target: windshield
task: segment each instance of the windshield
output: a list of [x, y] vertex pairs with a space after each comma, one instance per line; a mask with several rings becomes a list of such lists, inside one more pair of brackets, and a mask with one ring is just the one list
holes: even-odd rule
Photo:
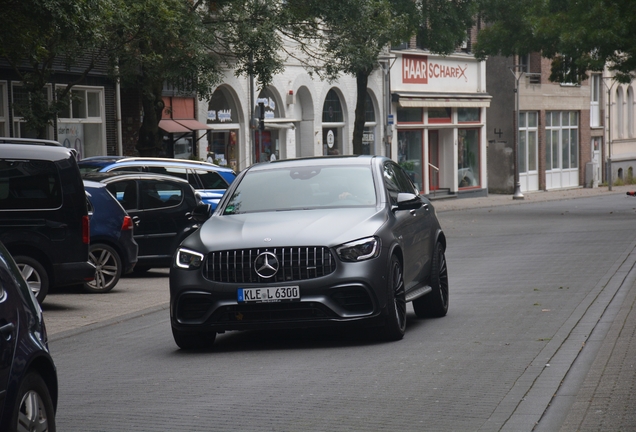
[[233, 214], [270, 211], [278, 211], [302, 209], [371, 206], [377, 204], [373, 179], [370, 167], [352, 166], [337, 166], [335, 167], [308, 167], [276, 169], [261, 171], [249, 171], [241, 181], [223, 210], [223, 214]]
[[83, 162], [78, 163], [78, 164], [80, 171], [82, 174], [90, 172], [96, 172], [102, 169], [104, 165], [94, 164]]

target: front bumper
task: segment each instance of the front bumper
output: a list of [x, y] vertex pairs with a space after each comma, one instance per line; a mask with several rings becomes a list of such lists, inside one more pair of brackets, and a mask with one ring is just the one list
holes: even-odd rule
[[[220, 332], [232, 330], [299, 328], [318, 327], [343, 324], [367, 326], [382, 325], [388, 290], [386, 260], [382, 256], [368, 261], [355, 263], [339, 263], [334, 273], [313, 279], [272, 284], [248, 284], [218, 283], [205, 279], [201, 270], [187, 270], [173, 266], [170, 271], [171, 323], [174, 328], [183, 331], [213, 331]], [[257, 286], [264, 287], [299, 286], [300, 300], [268, 303], [250, 303], [238, 302], [238, 288], [248, 288]]]

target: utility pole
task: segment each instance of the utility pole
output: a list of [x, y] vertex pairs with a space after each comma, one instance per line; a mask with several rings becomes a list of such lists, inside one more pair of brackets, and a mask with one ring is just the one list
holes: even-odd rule
[[517, 64], [509, 67], [509, 69], [515, 78], [515, 88], [514, 90], [516, 98], [515, 102], [516, 106], [515, 110], [516, 116], [514, 124], [514, 149], [513, 153], [514, 163], [514, 177], [515, 187], [513, 195], [513, 199], [517, 200], [521, 200], [525, 199], [524, 195], [522, 194], [520, 186], [518, 156], [519, 148], [519, 119], [520, 115], [519, 110], [519, 81], [524, 73], [524, 65]]

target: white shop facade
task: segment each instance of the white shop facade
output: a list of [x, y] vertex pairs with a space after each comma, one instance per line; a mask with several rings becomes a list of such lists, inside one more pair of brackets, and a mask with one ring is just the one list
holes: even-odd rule
[[447, 56], [438, 56], [419, 50], [392, 51], [396, 57], [391, 66], [391, 113], [388, 123], [393, 123], [391, 137], [392, 158], [402, 165], [422, 194], [431, 195], [449, 193], [464, 196], [487, 196], [486, 145], [486, 110], [492, 98], [486, 93], [485, 64], [468, 54], [459, 53]]

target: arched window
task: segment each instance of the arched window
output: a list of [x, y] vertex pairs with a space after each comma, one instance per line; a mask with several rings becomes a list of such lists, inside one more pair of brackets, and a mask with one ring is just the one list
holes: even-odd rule
[[369, 91], [367, 91], [365, 103], [365, 121], [362, 144], [363, 144], [362, 153], [367, 155], [376, 154], [376, 115], [372, 97]]
[[344, 114], [340, 98], [334, 89], [330, 89], [325, 99], [323, 106], [322, 116], [323, 130], [323, 155], [335, 155], [344, 154], [343, 142], [344, 126]]
[[634, 124], [635, 120], [634, 115], [634, 91], [632, 86], [630, 86], [627, 91], [627, 130], [628, 136], [633, 137], [635, 136], [634, 128]]
[[624, 133], [624, 120], [623, 107], [624, 103], [623, 98], [623, 91], [622, 87], [618, 87], [616, 94], [616, 121], [617, 137], [623, 137]]

